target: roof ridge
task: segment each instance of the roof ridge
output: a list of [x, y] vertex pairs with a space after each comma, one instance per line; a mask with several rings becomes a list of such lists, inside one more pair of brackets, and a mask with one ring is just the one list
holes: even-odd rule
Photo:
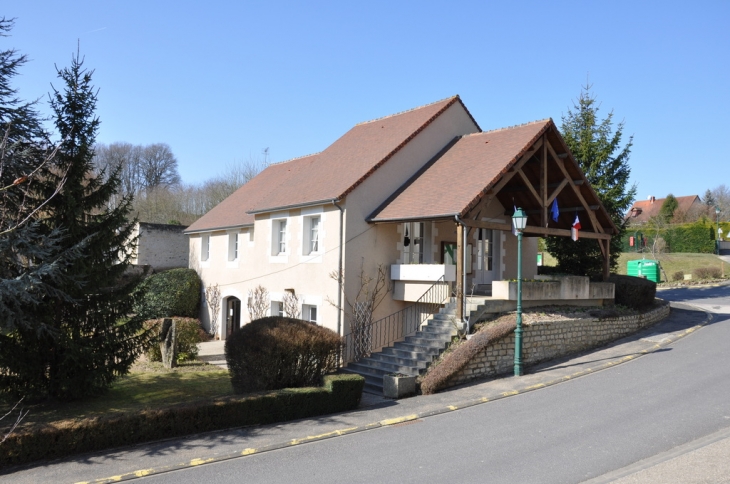
[[446, 98], [423, 105], [395, 113], [369, 120], [357, 123], [355, 126], [358, 126], [386, 119], [407, 113], [412, 112], [416, 110], [431, 106], [445, 101], [449, 101], [455, 98], [459, 98], [458, 94]]
[[532, 121], [516, 125], [508, 126], [495, 129], [487, 131], [483, 131], [478, 133], [471, 133], [463, 136], [465, 137], [468, 136], [480, 135], [498, 132], [501, 131], [513, 129], [525, 126], [543, 123], [548, 122], [552, 122], [552, 118], [544, 118], [544, 119]]
[[277, 162], [272, 162], [267, 166], [270, 166], [282, 164], [308, 157], [320, 154], [323, 152], [319, 151], [321, 152], [317, 152], [292, 158], [285, 160]]

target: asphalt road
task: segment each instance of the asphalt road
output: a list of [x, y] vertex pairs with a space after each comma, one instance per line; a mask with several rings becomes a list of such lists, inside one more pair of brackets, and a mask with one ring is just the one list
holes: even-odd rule
[[[165, 483], [198, 482], [235, 483], [320, 483], [338, 482], [359, 483], [410, 482], [569, 483], [594, 479], [677, 449], [691, 448], [693, 442], [730, 430], [730, 287], [664, 290], [659, 297], [698, 305], [716, 313], [712, 322], [700, 330], [659, 351], [618, 366], [554, 386], [469, 408], [416, 421], [261, 454], [144, 478], [144, 482]], [[696, 472], [690, 464], [673, 471], [674, 482], [690, 482]]]

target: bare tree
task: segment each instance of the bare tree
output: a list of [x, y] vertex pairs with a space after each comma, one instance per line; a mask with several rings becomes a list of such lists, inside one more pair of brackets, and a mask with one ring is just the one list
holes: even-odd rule
[[145, 146], [142, 151], [140, 163], [140, 169], [143, 180], [144, 189], [150, 189], [162, 186], [169, 187], [179, 184], [181, 180], [178, 172], [177, 161], [168, 144], [161, 143]]
[[[374, 276], [365, 272], [363, 260], [358, 278], [358, 290], [353, 301], [345, 295], [344, 301], [347, 307], [344, 309], [350, 326], [350, 331], [353, 335], [354, 353], [356, 360], [370, 355], [372, 351], [372, 325], [374, 313], [391, 289], [386, 267], [381, 264], [378, 265]], [[338, 282], [340, 292], [345, 286], [345, 276], [337, 271], [330, 272], [330, 277]], [[344, 310], [328, 297], [327, 301], [341, 311]]]
[[[29, 410], [25, 410], [21, 407], [16, 418], [14, 422], [8, 429], [3, 431], [4, 435], [0, 443], [1, 444], [7, 440], [10, 435], [14, 432], [17, 427], [28, 414]], [[16, 409], [20, 405], [24, 398], [20, 398], [20, 400], [13, 406], [11, 410], [7, 412], [4, 416], [0, 417], [0, 421], [1, 421], [10, 416]]]
[[269, 311], [270, 305], [269, 293], [263, 286], [259, 285], [253, 290], [249, 290], [248, 294], [247, 307], [250, 319], [252, 321], [266, 317]]
[[205, 296], [206, 302], [211, 313], [210, 318], [210, 331], [214, 337], [218, 337], [219, 333], [218, 318], [221, 305], [221, 293], [218, 284], [208, 286], [205, 290]]
[[661, 261], [669, 258], [666, 255], [666, 242], [662, 236], [662, 234], [668, 229], [668, 224], [662, 216], [655, 216], [650, 219], [646, 227], [645, 231], [653, 235], [648, 246], [652, 259], [657, 261], [665, 281], [669, 281], [663, 265]]
[[299, 319], [301, 315], [300, 308], [300, 299], [293, 291], [287, 290], [284, 295], [282, 303], [283, 305], [283, 311], [286, 316], [292, 318]]

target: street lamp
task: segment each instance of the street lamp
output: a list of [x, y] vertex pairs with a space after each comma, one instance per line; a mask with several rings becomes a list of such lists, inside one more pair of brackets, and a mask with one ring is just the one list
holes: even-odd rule
[[517, 253], [517, 307], [515, 337], [514, 370], [514, 376], [520, 376], [523, 374], [522, 363], [522, 237], [527, 221], [527, 215], [521, 208], [517, 208], [514, 213], [512, 218], [513, 226], [517, 234], [518, 240]]
[[715, 208], [718, 229], [717, 233], [716, 246], [716, 254], [719, 255], [720, 253], [720, 223], [719, 219], [720, 213], [720, 209], [717, 205]]

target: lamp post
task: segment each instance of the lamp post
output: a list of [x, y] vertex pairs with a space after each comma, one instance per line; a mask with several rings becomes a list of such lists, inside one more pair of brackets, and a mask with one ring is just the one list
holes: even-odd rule
[[720, 253], [720, 227], [719, 222], [720, 210], [719, 206], [716, 206], [715, 209], [717, 222], [718, 232], [717, 230], [716, 247], [716, 254], [719, 255]]
[[527, 219], [527, 215], [521, 208], [517, 208], [514, 213], [512, 218], [513, 226], [517, 234], [518, 239], [517, 254], [517, 307], [515, 337], [514, 370], [514, 376], [520, 376], [523, 374], [522, 363], [522, 241], [523, 231], [526, 225]]

